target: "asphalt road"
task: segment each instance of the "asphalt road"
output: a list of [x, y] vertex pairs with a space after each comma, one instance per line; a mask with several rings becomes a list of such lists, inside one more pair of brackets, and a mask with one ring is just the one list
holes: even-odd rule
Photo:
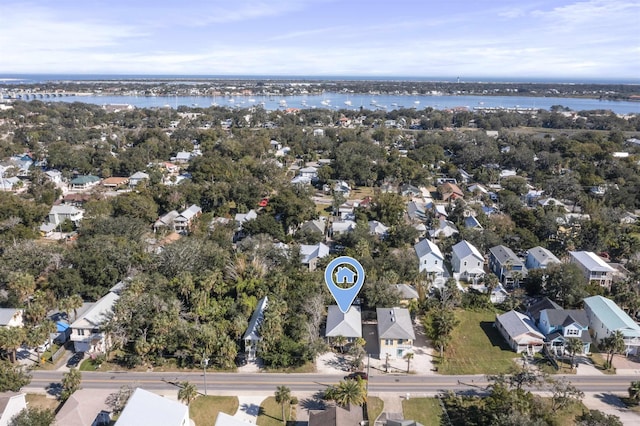
[[[245, 393], [273, 393], [277, 386], [285, 385], [295, 392], [315, 392], [320, 391], [342, 379], [343, 375], [303, 374], [237, 373], [206, 373], [207, 392], [212, 393], [238, 394]], [[464, 391], [481, 390], [488, 384], [484, 375], [466, 376], [441, 376], [389, 375], [387, 376], [370, 376], [369, 392], [384, 392], [422, 394], [436, 394], [446, 390]], [[202, 372], [196, 373], [96, 372], [82, 372], [82, 387], [86, 389], [115, 389], [128, 384], [141, 387], [152, 391], [175, 390], [178, 382], [188, 381], [196, 385], [200, 392], [204, 392], [204, 376]], [[594, 376], [571, 376], [553, 376], [566, 377], [577, 387], [585, 392], [626, 392], [630, 382], [638, 377], [610, 375]], [[24, 390], [41, 392], [48, 388], [59, 386], [63, 373], [55, 371], [33, 371], [31, 384]]]

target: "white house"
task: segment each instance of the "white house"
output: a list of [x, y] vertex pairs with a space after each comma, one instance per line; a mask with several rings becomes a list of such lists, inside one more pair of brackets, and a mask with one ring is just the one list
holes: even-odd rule
[[189, 411], [188, 406], [176, 401], [145, 390], [137, 387], [129, 399], [126, 405], [115, 424], [117, 426], [135, 426], [152, 425], [175, 426], [190, 426]]
[[0, 308], [0, 327], [23, 327], [23, 310], [15, 308]]
[[430, 233], [431, 238], [447, 238], [453, 235], [459, 233], [454, 223], [448, 220], [442, 218], [438, 220], [438, 226], [433, 229], [429, 230], [429, 235]]
[[451, 261], [453, 272], [459, 275], [459, 279], [474, 280], [478, 277], [484, 274], [484, 258], [477, 248], [467, 241], [463, 240], [456, 244], [452, 248], [452, 256]]
[[592, 332], [594, 340], [598, 343], [618, 330], [623, 334], [625, 343], [625, 352], [629, 355], [636, 355], [640, 354], [640, 325], [621, 309], [610, 299], [600, 296], [593, 296], [584, 299], [584, 308], [587, 314], [589, 328]]
[[149, 174], [140, 171], [135, 173], [129, 177], [129, 186], [133, 187], [138, 185], [142, 182], [149, 179]]
[[319, 259], [323, 258], [329, 255], [330, 250], [328, 246], [322, 243], [320, 243], [313, 245], [300, 245], [301, 263], [308, 266], [309, 270], [315, 270]]
[[68, 219], [76, 225], [77, 225], [82, 221], [84, 212], [83, 210], [74, 206], [61, 204], [63, 205], [56, 205], [52, 206], [48, 216], [48, 221], [53, 224], [58, 225]]
[[387, 235], [389, 228], [389, 227], [378, 221], [373, 220], [375, 221], [369, 221], [368, 223], [369, 229], [369, 233], [373, 235], [375, 235], [381, 238], [385, 238]]
[[419, 272], [427, 271], [426, 272], [435, 274], [436, 279], [442, 277], [444, 273], [444, 258], [440, 250], [436, 244], [427, 239], [424, 239], [414, 246], [414, 247], [419, 263]]
[[264, 319], [264, 313], [268, 306], [268, 299], [266, 295], [258, 302], [256, 307], [249, 322], [248, 328], [243, 336], [243, 339], [245, 343], [245, 352], [249, 360], [255, 359], [257, 350], [258, 344], [262, 339], [260, 333], [260, 327]]
[[352, 220], [341, 220], [339, 221], [334, 221], [331, 225], [331, 232], [330, 230], [331, 235], [339, 235], [351, 232], [356, 229], [356, 222]]
[[552, 252], [545, 248], [538, 246], [528, 250], [527, 255], [525, 262], [525, 267], [528, 269], [546, 269], [549, 264], [556, 263], [561, 263], [560, 261]]
[[570, 251], [570, 262], [577, 265], [582, 272], [587, 281], [597, 283], [603, 287], [610, 288], [611, 286], [615, 269], [607, 264], [604, 260], [592, 252], [584, 251]]
[[62, 183], [62, 173], [57, 170], [53, 169], [45, 172], [44, 173], [47, 178], [52, 182], [55, 184], [58, 184]]
[[346, 313], [341, 312], [337, 305], [329, 305], [328, 310], [326, 325], [325, 337], [330, 338], [334, 338], [340, 336], [346, 338], [349, 343], [353, 342], [356, 338], [362, 337], [362, 323], [360, 307], [358, 306], [351, 306]]
[[73, 343], [75, 352], [105, 353], [110, 344], [110, 339], [101, 329], [101, 327], [107, 319], [119, 297], [116, 293], [109, 292], [90, 307], [85, 313], [81, 315], [71, 324], [70, 328], [72, 329], [70, 339]]
[[183, 233], [188, 232], [191, 228], [196, 218], [200, 216], [203, 210], [198, 206], [194, 204], [189, 207], [182, 212], [174, 220], [174, 228], [176, 232]]
[[10, 423], [13, 417], [20, 413], [22, 410], [27, 408], [26, 397], [25, 393], [5, 392], [0, 395], [0, 426], [8, 426]]
[[517, 353], [525, 352], [529, 355], [542, 351], [544, 344], [544, 334], [539, 331], [528, 316], [513, 310], [512, 310], [501, 315], [497, 315], [494, 325], [513, 350]]

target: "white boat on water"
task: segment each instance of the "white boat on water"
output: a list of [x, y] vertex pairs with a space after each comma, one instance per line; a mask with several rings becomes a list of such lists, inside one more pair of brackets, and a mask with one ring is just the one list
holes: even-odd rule
[[331, 101], [328, 99], [323, 99], [320, 103], [325, 106], [329, 106]]
[[279, 106], [282, 107], [287, 107], [287, 103], [285, 99], [283, 99], [279, 101]]
[[351, 100], [347, 100], [343, 102], [345, 103], [344, 104], [348, 106], [352, 106], [352, 102]]
[[254, 102], [255, 104], [255, 99], [253, 98], [249, 98], [248, 101], [249, 102], [253, 104]]
[[413, 102], [415, 103], [413, 104], [419, 105], [420, 103], [421, 102], [417, 100]]

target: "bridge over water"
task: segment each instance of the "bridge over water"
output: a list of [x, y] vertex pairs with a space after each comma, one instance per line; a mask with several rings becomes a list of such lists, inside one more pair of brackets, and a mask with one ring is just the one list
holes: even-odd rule
[[64, 97], [87, 96], [93, 95], [93, 93], [87, 92], [70, 92], [64, 91], [56, 92], [17, 90], [0, 90], [0, 99], [21, 100], [28, 100], [43, 99]]

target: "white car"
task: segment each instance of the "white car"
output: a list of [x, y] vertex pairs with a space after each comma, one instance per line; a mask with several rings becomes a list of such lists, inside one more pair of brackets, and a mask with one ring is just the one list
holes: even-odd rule
[[46, 351], [50, 348], [50, 343], [48, 339], [47, 341], [37, 347], [37, 351], [40, 353], [42, 353]]

